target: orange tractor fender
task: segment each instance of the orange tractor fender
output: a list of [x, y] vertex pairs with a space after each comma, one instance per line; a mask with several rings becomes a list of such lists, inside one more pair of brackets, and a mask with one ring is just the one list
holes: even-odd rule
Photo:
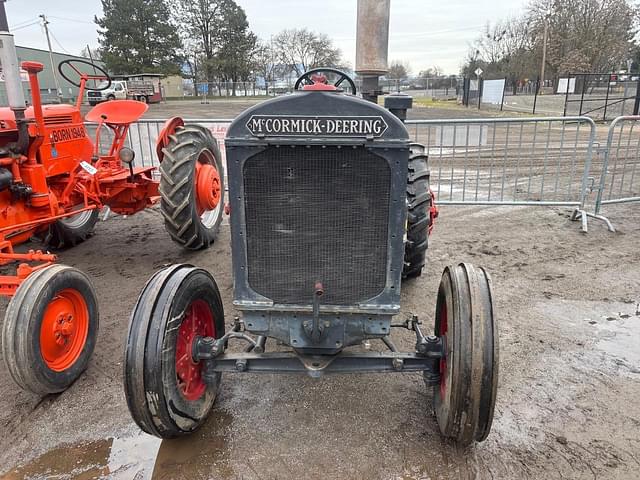
[[170, 140], [170, 136], [175, 134], [177, 128], [185, 126], [184, 120], [180, 117], [172, 117], [166, 121], [160, 133], [156, 142], [156, 152], [160, 163], [163, 161], [164, 155], [163, 149], [168, 145]]

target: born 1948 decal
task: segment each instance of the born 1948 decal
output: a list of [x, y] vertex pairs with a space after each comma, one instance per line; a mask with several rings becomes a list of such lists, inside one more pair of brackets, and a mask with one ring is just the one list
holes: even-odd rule
[[381, 116], [298, 116], [276, 115], [253, 115], [246, 124], [248, 130], [255, 136], [345, 136], [368, 137], [381, 137], [389, 126]]
[[56, 129], [51, 131], [50, 136], [53, 143], [68, 141], [86, 137], [86, 133], [83, 126], [71, 126], [73, 127], [68, 127]]

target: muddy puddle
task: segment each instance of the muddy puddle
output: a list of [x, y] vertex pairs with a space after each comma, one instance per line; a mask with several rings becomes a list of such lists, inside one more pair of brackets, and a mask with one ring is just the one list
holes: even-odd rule
[[558, 325], [559, 331], [568, 330], [574, 337], [578, 337], [575, 332], [582, 332], [583, 339], [577, 339], [576, 345], [582, 347], [588, 344], [593, 347], [594, 354], [603, 354], [609, 363], [618, 367], [616, 373], [636, 376], [640, 374], [640, 311], [640, 304], [634, 301], [629, 303], [611, 302], [565, 301], [540, 303], [539, 307], [546, 315], [551, 316]]
[[204, 427], [191, 436], [169, 440], [161, 440], [140, 431], [119, 437], [115, 437], [77, 444], [66, 444], [45, 453], [27, 464], [16, 468], [0, 478], [4, 480], [76, 479], [81, 480], [103, 479], [126, 480], [193, 478], [215, 478], [220, 479], [233, 478], [233, 473], [228, 463], [228, 453], [227, 436], [232, 420], [231, 416], [221, 410], [211, 415], [210, 419]]

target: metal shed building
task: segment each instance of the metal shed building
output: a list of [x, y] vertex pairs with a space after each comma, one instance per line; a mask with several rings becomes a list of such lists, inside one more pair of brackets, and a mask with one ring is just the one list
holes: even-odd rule
[[[44, 70], [39, 74], [40, 88], [43, 102], [48, 103], [57, 102], [58, 100], [56, 93], [56, 83], [48, 50], [44, 50], [27, 47], [16, 46], [18, 61], [35, 61], [44, 64]], [[78, 93], [78, 88], [65, 81], [58, 73], [57, 67], [60, 62], [70, 59], [81, 59], [87, 61], [88, 59], [78, 56], [57, 52], [53, 52], [53, 61], [56, 69], [55, 73], [57, 77], [62, 93], [62, 97], [64, 101], [74, 101]], [[0, 106], [8, 106], [4, 81], [4, 77], [0, 72]], [[31, 102], [31, 91], [25, 74], [23, 77], [23, 87], [27, 101]], [[95, 61], [96, 65], [104, 67], [103, 63], [99, 61]]]

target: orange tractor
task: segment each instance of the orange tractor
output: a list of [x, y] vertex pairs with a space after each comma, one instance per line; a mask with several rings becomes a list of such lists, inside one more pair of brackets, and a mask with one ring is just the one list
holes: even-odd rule
[[[17, 253], [13, 247], [36, 237], [52, 248], [68, 247], [86, 239], [92, 232], [101, 208], [108, 207], [115, 213], [130, 215], [159, 203], [167, 231], [176, 242], [189, 249], [204, 248], [213, 242], [222, 218], [224, 200], [223, 169], [219, 148], [210, 131], [200, 126], [185, 126], [179, 117], [168, 121], [159, 137], [156, 149], [161, 160], [159, 181], [154, 178], [155, 167], [134, 167], [134, 151], [124, 145], [130, 124], [140, 118], [148, 108], [146, 104], [131, 100], [117, 100], [97, 105], [83, 119], [79, 108], [89, 82], [100, 83], [96, 88], [108, 88], [111, 79], [103, 69], [81, 60], [66, 60], [59, 65], [60, 75], [80, 89], [76, 105], [42, 105], [37, 74], [43, 70], [43, 64], [24, 61], [21, 66], [28, 74], [33, 106], [25, 108], [13, 38], [8, 32], [4, 16], [0, 15], [0, 57], [5, 75], [10, 108], [0, 108], [0, 259], [5, 275], [0, 276], [0, 295], [12, 297], [6, 312], [2, 334], [3, 353], [7, 369], [18, 385], [39, 394], [59, 392], [67, 388], [86, 367], [94, 348], [98, 330], [98, 310], [95, 292], [88, 277], [76, 268], [54, 264], [57, 256], [40, 250]], [[100, 137], [106, 128], [111, 131], [113, 139], [107, 153], [101, 154]], [[84, 121], [97, 123], [95, 142], [90, 139]], [[16, 274], [8, 275], [6, 264], [19, 263]]]

